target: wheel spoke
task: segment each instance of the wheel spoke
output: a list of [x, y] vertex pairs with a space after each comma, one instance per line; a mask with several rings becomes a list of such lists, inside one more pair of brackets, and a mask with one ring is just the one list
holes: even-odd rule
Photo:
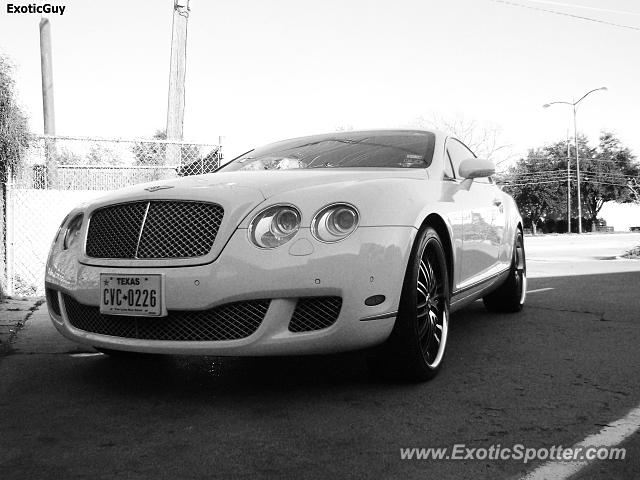
[[427, 271], [427, 267], [423, 259], [420, 261], [419, 270], [419, 274], [421, 274], [422, 278], [426, 280], [428, 280], [429, 277]]
[[447, 336], [446, 315], [446, 287], [444, 283], [445, 268], [443, 264], [441, 248], [437, 242], [427, 241], [419, 260], [415, 290], [416, 326], [418, 343], [425, 362], [432, 368], [436, 367], [442, 357], [442, 352], [445, 346]]
[[427, 262], [427, 267], [429, 275], [429, 294], [433, 296], [434, 295], [436, 294], [437, 285], [436, 280], [435, 273], [434, 275], [433, 269], [430, 262]]
[[438, 312], [440, 311], [442, 307], [443, 299], [441, 296], [435, 296], [430, 299], [432, 305]]
[[418, 332], [418, 336], [421, 341], [427, 336], [429, 329], [429, 321], [428, 319], [420, 323]]
[[422, 282], [418, 281], [417, 284], [417, 292], [424, 296], [425, 300], [429, 298], [429, 294], [427, 288]]

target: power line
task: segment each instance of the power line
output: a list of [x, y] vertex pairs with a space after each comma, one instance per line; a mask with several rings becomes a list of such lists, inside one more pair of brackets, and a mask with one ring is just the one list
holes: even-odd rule
[[588, 180], [597, 180], [601, 179], [606, 180], [611, 180], [631, 182], [636, 178], [632, 177], [620, 176], [612, 175], [590, 174], [592, 175], [585, 175], [584, 178]]
[[556, 169], [552, 169], [554, 170], [545, 170], [530, 172], [505, 172], [504, 175], [518, 176], [539, 175], [551, 174], [560, 173], [565, 173], [566, 175], [566, 170]]
[[519, 176], [540, 175], [545, 175], [552, 174], [550, 175], [559, 174], [567, 174], [566, 169], [562, 168], [557, 169], [538, 171], [518, 171], [506, 172], [502, 175], [509, 176]]
[[[563, 182], [567, 180], [567, 175], [565, 171], [565, 175], [561, 174], [548, 176], [530, 177], [519, 176], [498, 178], [497, 182], [504, 184], [531, 184], [553, 182]], [[639, 181], [638, 177], [619, 175], [614, 175], [600, 174], [593, 172], [587, 172], [581, 175], [581, 182], [585, 181], [590, 182], [596, 181], [627, 182]], [[572, 177], [573, 182], [578, 181]]]
[[594, 18], [552, 10], [544, 8], [527, 5], [506, 0], [490, 0], [496, 3], [500, 3], [512, 6], [559, 15], [584, 20], [616, 27], [639, 31], [640, 31], [640, 27], [633, 26], [616, 23]]
[[618, 186], [621, 187], [625, 187], [630, 188], [628, 184], [611, 183], [607, 182], [603, 182], [592, 180], [590, 180], [585, 183], [599, 184], [602, 185]]
[[502, 177], [506, 180], [519, 181], [533, 181], [537, 180], [558, 179], [566, 179], [567, 175], [566, 173], [564, 174], [551, 175], [529, 176], [516, 175], [514, 176], [508, 176]]
[[[567, 179], [559, 179], [555, 180], [538, 181], [526, 182], [509, 182], [507, 181], [497, 182], [502, 186], [506, 187], [523, 186], [556, 183], [564, 183]], [[620, 183], [608, 182], [593, 178], [582, 178], [581, 183], [614, 186], [632, 188], [628, 183]]]
[[505, 183], [501, 184], [501, 185], [509, 187], [516, 186], [539, 185], [540, 184], [559, 183], [564, 181], [562, 180], [552, 180], [548, 181], [539, 181], [535, 182], [519, 183]]
[[602, 12], [607, 13], [611, 13], [625, 15], [640, 16], [640, 12], [624, 11], [612, 9], [608, 9], [599, 7], [594, 7], [585, 5], [570, 3], [559, 2], [551, 0], [525, 0], [529, 2], [546, 4], [559, 6], [566, 7], [583, 9]]

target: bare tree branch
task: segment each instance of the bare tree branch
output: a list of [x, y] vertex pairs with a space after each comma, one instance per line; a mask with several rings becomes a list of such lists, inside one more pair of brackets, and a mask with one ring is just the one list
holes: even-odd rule
[[457, 138], [465, 144], [480, 157], [495, 161], [497, 165], [506, 161], [514, 159], [516, 157], [511, 150], [514, 146], [505, 142], [502, 137], [502, 131], [500, 127], [494, 124], [486, 123], [481, 123], [475, 119], [470, 119], [460, 115], [451, 117], [433, 115], [429, 118], [419, 117], [412, 124], [419, 128], [431, 128], [444, 131]]

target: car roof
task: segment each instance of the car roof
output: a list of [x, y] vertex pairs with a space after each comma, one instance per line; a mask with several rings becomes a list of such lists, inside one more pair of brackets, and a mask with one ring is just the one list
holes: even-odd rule
[[306, 136], [296, 137], [271, 143], [271, 145], [282, 142], [299, 141], [309, 141], [309, 142], [321, 140], [329, 138], [343, 138], [347, 139], [354, 136], [368, 135], [371, 136], [399, 135], [424, 134], [433, 134], [437, 137], [446, 137], [446, 134], [438, 130], [406, 129], [373, 129], [369, 130], [356, 130], [332, 132]]

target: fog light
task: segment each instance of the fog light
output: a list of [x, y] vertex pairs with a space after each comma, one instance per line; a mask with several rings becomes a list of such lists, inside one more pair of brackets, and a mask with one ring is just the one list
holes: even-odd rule
[[368, 306], [374, 306], [378, 305], [382, 303], [387, 299], [384, 295], [375, 295], [367, 298], [364, 303]]

